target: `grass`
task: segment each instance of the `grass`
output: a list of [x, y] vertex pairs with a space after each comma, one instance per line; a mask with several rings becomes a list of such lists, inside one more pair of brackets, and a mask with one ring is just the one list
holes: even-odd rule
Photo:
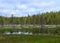
[[11, 31], [9, 32], [18, 31], [16, 32], [20, 31], [31, 32], [34, 30], [37, 30], [41, 28], [25, 28], [21, 29], [12, 27], [14, 28], [8, 28], [0, 27], [0, 32], [2, 33], [8, 31], [8, 32]]
[[49, 36], [45, 35], [0, 35], [0, 43], [60, 43], [60, 36], [51, 36], [47, 35]]
[[[15, 34], [16, 35], [9, 34], [11, 35], [2, 34], [1, 32], [10, 31], [16, 31], [14, 30], [19, 31], [21, 31], [21, 29], [9, 28], [0, 28], [0, 39], [0, 43], [60, 43], [60, 35], [42, 35], [44, 34], [40, 35], [34, 35], [36, 34], [32, 35], [26, 35], [20, 34], [22, 35], [17, 35]], [[25, 31], [32, 32], [33, 30], [37, 30], [41, 28], [27, 28], [23, 30]], [[47, 27], [47, 29], [48, 29], [48, 28]]]

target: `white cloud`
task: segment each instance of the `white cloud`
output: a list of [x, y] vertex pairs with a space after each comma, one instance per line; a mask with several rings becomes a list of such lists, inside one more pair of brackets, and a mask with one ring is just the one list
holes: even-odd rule
[[42, 7], [47, 6], [51, 6], [55, 4], [55, 2], [53, 1], [49, 2], [43, 2], [39, 5]]
[[[28, 1], [24, 0], [2, 0], [6, 3], [4, 3], [0, 1], [0, 12], [8, 14], [12, 14], [20, 16], [20, 15], [23, 16], [24, 14], [24, 16], [28, 14], [29, 12], [31, 14], [40, 12], [49, 11], [56, 10], [54, 9], [59, 10], [60, 8], [60, 6], [58, 9], [58, 5], [56, 9], [54, 6], [56, 6], [56, 2], [53, 0], [26, 0]], [[44, 10], [44, 8], [45, 8], [45, 9]]]
[[27, 6], [24, 4], [17, 4], [16, 7], [20, 9], [27, 9]]
[[55, 1], [45, 2], [47, 1], [44, 1], [40, 2], [33, 2], [29, 4], [27, 4], [31, 6], [32, 4], [32, 6], [43, 7], [55, 5]]

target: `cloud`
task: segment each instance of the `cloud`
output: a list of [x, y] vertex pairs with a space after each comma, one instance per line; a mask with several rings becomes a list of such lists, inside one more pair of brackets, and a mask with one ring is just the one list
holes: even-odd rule
[[18, 4], [15, 6], [19, 9], [27, 9], [27, 6], [24, 4]]
[[53, 1], [49, 2], [42, 2], [40, 5], [40, 7], [49, 6], [51, 6], [55, 4], [55, 2]]
[[33, 2], [27, 5], [33, 6], [40, 7], [46, 7], [51, 6], [55, 4], [55, 1], [50, 1], [48, 2], [45, 1], [41, 2]]
[[[28, 1], [24, 0], [0, 0], [0, 12], [4, 13], [8, 15], [9, 13], [9, 15], [14, 14], [16, 16], [25, 16], [26, 15], [27, 16], [29, 12], [30, 15], [35, 14], [41, 12], [47, 11], [51, 11], [54, 10], [52, 11], [56, 10], [55, 11], [60, 9], [59, 7], [60, 7], [59, 5], [58, 7], [58, 1], [56, 0], [57, 1], [51, 0], [26, 0]], [[56, 3], [57, 3], [57, 4], [56, 5]], [[4, 14], [3, 13], [3, 15], [4, 15]]]
[[54, 7], [52, 8], [48, 8], [43, 11], [45, 12], [49, 12], [54, 11], [55, 12], [60, 10], [60, 7]]

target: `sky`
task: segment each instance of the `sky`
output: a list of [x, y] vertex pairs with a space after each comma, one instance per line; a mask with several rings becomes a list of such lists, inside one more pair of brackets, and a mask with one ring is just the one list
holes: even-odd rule
[[59, 11], [60, 9], [60, 0], [0, 0], [0, 15], [3, 16], [8, 16], [8, 17], [12, 15], [13, 14], [15, 16], [19, 16], [17, 17], [23, 16], [27, 16], [28, 14], [31, 15], [44, 12], [57, 11]]

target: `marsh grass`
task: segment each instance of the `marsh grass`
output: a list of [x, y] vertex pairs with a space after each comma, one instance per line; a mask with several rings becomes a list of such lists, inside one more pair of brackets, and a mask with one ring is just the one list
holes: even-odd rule
[[53, 36], [47, 35], [49, 36], [45, 35], [0, 35], [5, 39], [0, 39], [0, 43], [60, 43], [60, 36]]

